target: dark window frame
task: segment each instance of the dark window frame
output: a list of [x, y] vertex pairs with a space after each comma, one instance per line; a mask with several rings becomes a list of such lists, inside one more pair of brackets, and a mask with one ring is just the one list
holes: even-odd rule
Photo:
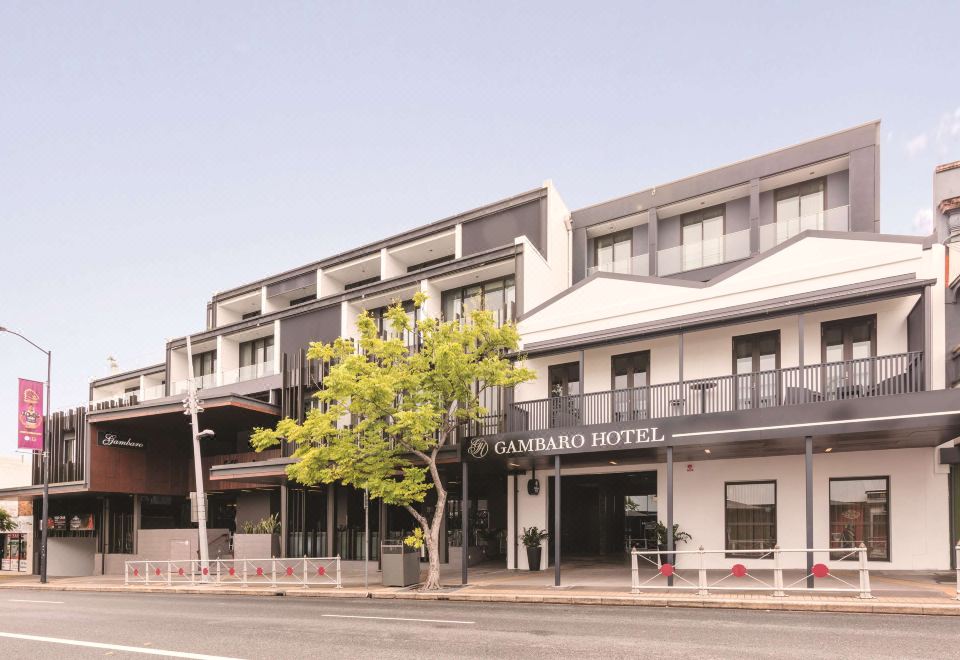
[[852, 353], [852, 340], [848, 333], [849, 328], [861, 322], [866, 322], [870, 324], [871, 357], [877, 357], [877, 314], [869, 314], [821, 322], [820, 326], [821, 342], [821, 363], [827, 364], [826, 353], [827, 349], [826, 336], [827, 330], [837, 326], [843, 328], [843, 356], [842, 361], [850, 361]]
[[[486, 286], [499, 283], [503, 292], [505, 304], [507, 299], [506, 292], [508, 288], [513, 287], [513, 303], [507, 304], [507, 320], [515, 320], [516, 315], [515, 308], [511, 308], [510, 305], [515, 306], [517, 289], [516, 276], [513, 274], [489, 279], [484, 281], [446, 290], [441, 293], [441, 317], [444, 322], [448, 322], [465, 318], [464, 307], [464, 301], [468, 299], [467, 290], [480, 289], [480, 309], [487, 310], [486, 303]], [[458, 309], [455, 314], [455, 318], [448, 318], [446, 313], [447, 303], [450, 299], [458, 300]]]
[[[239, 348], [238, 363], [240, 368], [261, 364], [265, 364], [269, 361], [274, 361], [275, 355], [273, 355], [270, 360], [266, 360], [267, 348], [274, 348], [273, 353], [275, 354], [276, 346], [274, 337], [272, 335], [267, 337], [262, 337], [239, 343]], [[244, 346], [251, 346], [251, 356], [254, 361], [244, 365]], [[264, 358], [261, 362], [256, 359], [261, 353]]]
[[764, 485], [773, 484], [773, 522], [774, 536], [772, 548], [777, 545], [779, 537], [779, 492], [777, 479], [757, 479], [753, 480], [724, 481], [724, 543], [725, 557], [732, 558], [770, 559], [772, 555], [753, 552], [731, 550], [727, 547], [729, 543], [728, 532], [729, 527], [728, 494], [728, 487], [740, 485]]
[[590, 251], [592, 262], [589, 267], [599, 267], [598, 253], [600, 248], [599, 243], [605, 239], [611, 239], [611, 247], [615, 249], [616, 243], [629, 242], [630, 246], [630, 258], [634, 257], [633, 248], [634, 250], [633, 239], [633, 227], [628, 229], [620, 230], [597, 236], [591, 239], [591, 249]]
[[782, 187], [774, 190], [774, 223], [779, 222], [778, 209], [778, 203], [787, 199], [797, 198], [798, 207], [802, 196], [810, 194], [810, 192], [803, 192], [803, 186], [809, 186], [813, 184], [819, 184], [822, 195], [821, 213], [827, 211], [827, 177], [823, 176]]
[[[732, 373], [735, 383], [734, 402], [736, 409], [755, 409], [768, 406], [762, 406], [760, 387], [764, 382], [762, 377], [750, 376], [738, 373], [737, 368], [737, 347], [738, 341], [754, 341], [752, 356], [752, 368], [750, 374], [759, 374], [760, 342], [767, 336], [776, 335], [776, 343], [774, 375], [776, 397], [779, 401], [781, 390], [781, 378], [782, 335], [780, 329], [765, 331], [745, 334], [732, 337], [731, 346]], [[740, 392], [741, 379], [745, 377], [749, 378], [749, 385], [752, 391], [750, 408], [744, 408], [741, 404], [742, 399]]]
[[[848, 481], [862, 481], [881, 480], [885, 481], [886, 503], [886, 557], [881, 559], [872, 559], [868, 551], [868, 561], [892, 562], [892, 500], [891, 479], [890, 475], [876, 475], [872, 476], [834, 477], [828, 478], [827, 506], [828, 538], [828, 547], [832, 542], [830, 528], [830, 509], [832, 498], [830, 487], [833, 482]], [[847, 553], [846, 549], [838, 549], [838, 552], [831, 552], [831, 560], [839, 560]], [[858, 561], [855, 554], [842, 560], [847, 561]]]

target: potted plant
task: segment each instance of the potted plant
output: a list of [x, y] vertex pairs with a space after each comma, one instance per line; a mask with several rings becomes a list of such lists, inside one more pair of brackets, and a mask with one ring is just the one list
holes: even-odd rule
[[[667, 554], [668, 548], [667, 526], [661, 521], [658, 521], [656, 529], [658, 542], [659, 558], [661, 564], [668, 563], [673, 564], [675, 558], [673, 554]], [[676, 549], [679, 543], [686, 543], [692, 540], [692, 536], [688, 533], [679, 529], [679, 524], [675, 523], [672, 530], [673, 540], [673, 548]]]
[[519, 537], [526, 549], [529, 570], [534, 571], [540, 570], [542, 548], [541, 547], [543, 541], [549, 537], [549, 532], [540, 529], [536, 526], [528, 528], [523, 528], [523, 532]]
[[239, 559], [262, 559], [274, 557], [279, 555], [280, 528], [279, 515], [274, 514], [257, 521], [240, 521], [238, 532], [234, 536], [234, 558]]

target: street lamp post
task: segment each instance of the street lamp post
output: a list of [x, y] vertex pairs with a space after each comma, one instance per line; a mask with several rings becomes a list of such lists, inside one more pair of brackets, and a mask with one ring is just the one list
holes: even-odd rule
[[194, 459], [196, 490], [196, 501], [198, 528], [198, 544], [201, 572], [201, 582], [206, 583], [208, 579], [209, 569], [209, 555], [207, 527], [207, 503], [204, 488], [200, 438], [213, 436], [213, 432], [208, 430], [200, 431], [198, 423], [198, 413], [203, 411], [199, 406], [194, 370], [191, 338], [187, 335], [188, 390], [184, 403], [186, 408], [185, 413], [191, 417], [191, 430]]
[[50, 416], [51, 410], [50, 395], [52, 351], [44, 349], [23, 335], [19, 333], [0, 326], [0, 332], [5, 332], [19, 337], [47, 356], [47, 375], [45, 387], [46, 391], [45, 407], [44, 444], [41, 454], [41, 463], [43, 487], [42, 496], [41, 538], [40, 561], [40, 582], [45, 584], [47, 580], [48, 527], [47, 523], [49, 502], [49, 446], [51, 435], [51, 421]]

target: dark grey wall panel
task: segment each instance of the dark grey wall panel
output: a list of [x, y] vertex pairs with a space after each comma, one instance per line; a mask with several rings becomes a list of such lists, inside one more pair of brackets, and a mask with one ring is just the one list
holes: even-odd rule
[[876, 204], [878, 192], [877, 187], [876, 160], [877, 150], [874, 146], [853, 151], [850, 155], [849, 180], [849, 193], [851, 231], [873, 232], [878, 230], [879, 215]]
[[299, 349], [305, 348], [313, 341], [332, 341], [340, 335], [341, 327], [341, 311], [340, 306], [332, 306], [309, 313], [288, 318], [281, 320], [280, 343], [280, 352], [292, 355]]
[[658, 220], [657, 237], [657, 249], [660, 251], [681, 245], [681, 216], [674, 216], [666, 218], [661, 218]]
[[724, 233], [731, 233], [744, 230], [749, 229], [750, 225], [750, 219], [749, 196], [737, 199], [726, 202], [725, 215], [725, 222]]
[[495, 248], [513, 244], [516, 237], [525, 235], [542, 254], [546, 255], [545, 240], [541, 211], [542, 199], [507, 209], [463, 224], [462, 231], [463, 256], [467, 256]]
[[648, 224], [643, 224], [633, 228], [632, 243], [632, 254], [635, 256], [646, 254], [648, 250]]
[[840, 207], [849, 204], [849, 170], [829, 174], [826, 178], [826, 209]]

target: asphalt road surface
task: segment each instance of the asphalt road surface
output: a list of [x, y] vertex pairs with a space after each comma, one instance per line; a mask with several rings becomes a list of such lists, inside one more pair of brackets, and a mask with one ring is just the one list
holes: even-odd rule
[[284, 597], [240, 597], [1, 590], [0, 595], [0, 658], [146, 658], [157, 657], [208, 658], [392, 658], [485, 657], [508, 658], [573, 657], [634, 658], [649, 654], [659, 657], [737, 658], [750, 657], [807, 658], [923, 658], [960, 656], [960, 623], [954, 617], [838, 614], [763, 611], [396, 601], [357, 599], [304, 599]]

